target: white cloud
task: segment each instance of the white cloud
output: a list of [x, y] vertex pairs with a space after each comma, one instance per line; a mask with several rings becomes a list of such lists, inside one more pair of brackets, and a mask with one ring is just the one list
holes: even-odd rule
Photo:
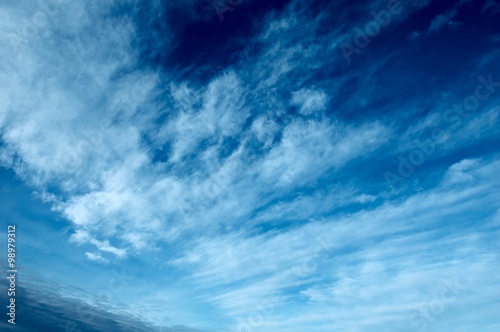
[[92, 253], [90, 252], [86, 252], [85, 254], [86, 256], [89, 260], [104, 263], [108, 263], [109, 261], [108, 259], [104, 258], [99, 254]]
[[[0, 45], [0, 54], [5, 61], [0, 76], [0, 123], [2, 142], [0, 163], [15, 170], [28, 184], [36, 188], [76, 229], [70, 240], [77, 244], [94, 246], [98, 252], [86, 251], [86, 258], [104, 263], [154, 250], [197, 290], [196, 301], [207, 303], [232, 324], [247, 320], [259, 306], [272, 300], [276, 312], [266, 316], [259, 330], [274, 331], [382, 330], [386, 323], [408, 329], [407, 314], [436, 294], [435, 284], [467, 270], [471, 282], [485, 286], [470, 293], [490, 302], [499, 278], [485, 279], [498, 265], [497, 257], [483, 248], [489, 234], [498, 235], [498, 211], [496, 195], [498, 163], [480, 159], [460, 161], [449, 168], [438, 188], [378, 205], [377, 189], [361, 190], [355, 180], [373, 176], [375, 159], [370, 158], [393, 138], [399, 140], [404, 151], [414, 137], [435, 124], [438, 114], [434, 112], [396, 138], [391, 124], [366, 119], [350, 123], [324, 116], [332, 92], [338, 92], [336, 84], [355, 78], [351, 73], [337, 78], [329, 91], [325, 86], [304, 89], [314, 69], [343, 57], [329, 49], [330, 58], [319, 57], [332, 40], [338, 41], [338, 31], [332, 32], [329, 41], [314, 39], [327, 15], [322, 13], [305, 26], [301, 17], [286, 10], [281, 18], [271, 17], [256, 40], [263, 44], [258, 56], [242, 59], [230, 69], [202, 83], [176, 80], [167, 73], [135, 68], [139, 53], [131, 47], [137, 35], [131, 18], [108, 17], [108, 9], [83, 2], [61, 7], [52, 24], [39, 31], [15, 53], [7, 42]], [[478, 135], [492, 135], [499, 110], [492, 108], [466, 123], [444, 147], [449, 149]], [[466, 221], [484, 204], [496, 207], [495, 222], [482, 221], [478, 228], [467, 229]], [[8, 8], [2, 10], [0, 24], [13, 34], [20, 29], [21, 13]], [[285, 112], [290, 104], [298, 106], [300, 115], [323, 115], [297, 118]], [[386, 62], [381, 59], [369, 68], [365, 82]], [[465, 295], [463, 307], [477, 300]], [[362, 204], [367, 209], [348, 209], [354, 203]], [[287, 221], [286, 226], [278, 231], [274, 226]], [[166, 241], [170, 252], [161, 251]], [[317, 267], [311, 258], [317, 255]]]
[[326, 94], [322, 91], [317, 91], [305, 89], [301, 89], [301, 90], [294, 92], [292, 96], [291, 104], [299, 106], [299, 112], [304, 115], [309, 115], [315, 112], [324, 110], [326, 105], [327, 99]]
[[377, 123], [367, 124], [360, 128], [347, 127], [338, 123], [295, 120], [284, 129], [281, 144], [273, 148], [258, 167], [256, 171], [261, 181], [270, 182], [273, 178], [276, 185], [281, 186], [297, 185], [316, 178], [328, 169], [341, 167], [350, 160], [367, 155], [375, 150], [387, 140], [391, 130]]
[[[370, 123], [357, 127], [323, 121], [292, 120], [283, 128], [270, 116], [253, 118], [249, 129], [243, 131], [245, 124], [251, 117], [252, 96], [246, 88], [255, 77], [247, 77], [246, 72], [229, 71], [213, 79], [204, 87], [193, 89], [187, 82], [176, 82], [149, 70], [137, 71], [128, 69], [137, 59], [137, 53], [130, 46], [136, 34], [133, 22], [123, 18], [100, 19], [106, 12], [106, 7], [85, 6], [85, 11], [72, 7], [61, 7], [55, 23], [46, 28], [56, 34], [65, 28], [69, 38], [48, 39], [55, 44], [50, 50], [36, 38], [15, 57], [10, 56], [12, 51], [7, 44], [1, 50], [11, 66], [1, 74], [12, 81], [2, 89], [7, 97], [2, 107], [2, 139], [6, 146], [1, 153], [2, 164], [13, 168], [30, 184], [44, 192], [48, 186], [57, 186], [59, 193], [51, 199], [55, 208], [74, 224], [78, 235], [85, 231], [86, 237], [72, 237], [96, 246], [100, 250], [123, 258], [131, 251], [152, 249], [160, 240], [173, 241], [185, 231], [193, 231], [202, 225], [236, 224], [245, 218], [256, 208], [296, 187], [314, 181], [327, 170], [340, 168], [349, 161], [373, 152], [388, 138], [389, 130], [379, 123]], [[302, 90], [301, 105], [307, 112], [325, 107], [326, 93], [317, 91], [305, 96], [306, 90]], [[164, 164], [153, 163], [153, 151], [170, 144], [172, 148]], [[226, 139], [235, 139], [237, 145], [229, 155], [221, 159], [220, 155], [227, 145]], [[265, 144], [267, 151], [263, 154], [253, 152], [251, 147], [255, 139]], [[86, 18], [79, 24], [74, 24], [67, 20], [73, 10]], [[156, 121], [165, 111], [168, 115], [159, 132]], [[159, 103], [154, 97], [166, 93], [172, 97]], [[284, 137], [274, 143], [281, 131]], [[199, 153], [200, 144], [208, 145]], [[99, 34], [92, 34], [93, 29], [99, 30]], [[143, 137], [151, 140], [146, 145]], [[159, 85], [167, 82], [166, 89]]]
[[[344, 330], [358, 326], [372, 331], [392, 323], [401, 328], [413, 328], [408, 321], [416, 309], [427, 305], [440, 296], [444, 283], [458, 277], [467, 279], [468, 288], [456, 302], [460, 310], [477, 301], [487, 289], [495, 289], [500, 281], [488, 277], [498, 264], [498, 255], [484, 251], [485, 239], [498, 233], [498, 229], [488, 228], [470, 232], [465, 224], [485, 200], [493, 203], [497, 181], [490, 177], [498, 171], [499, 163], [465, 160], [450, 167], [450, 172], [466, 169], [474, 180], [451, 184], [443, 182], [441, 186], [425, 193], [419, 193], [400, 203], [387, 204], [372, 210], [361, 211], [350, 215], [342, 215], [329, 219], [312, 220], [305, 224], [277, 233], [272, 232], [254, 236], [243, 233], [231, 236], [207, 237], [200, 239], [191, 252], [171, 262], [184, 269], [192, 269], [192, 281], [198, 284], [200, 293], [206, 294], [206, 299], [239, 322], [243, 322], [260, 310], [256, 308], [272, 299], [276, 310], [264, 318], [264, 323], [253, 326], [263, 331], [299, 331], [324, 322], [319, 332], [334, 327]], [[297, 316], [289, 314], [293, 307], [302, 308]], [[366, 312], [376, 313], [375, 318]], [[307, 296], [305, 302], [299, 296]], [[493, 300], [490, 293], [487, 301]], [[326, 312], [337, 312], [333, 316]]]
[[471, 2], [471, 0], [459, 0], [454, 6], [454, 7], [448, 10], [443, 13], [436, 16], [432, 21], [428, 29], [427, 33], [429, 34], [433, 33], [437, 33], [445, 27], [448, 27], [448, 29], [455, 29], [463, 23], [453, 20], [457, 15], [461, 7]]
[[456, 15], [457, 11], [453, 11], [446, 14], [442, 14], [433, 19], [428, 29], [428, 34], [440, 32], [438, 31], [442, 30], [444, 27], [448, 27], [450, 29], [457, 27], [462, 23], [454, 21], [451, 19]]
[[174, 100], [180, 102], [180, 114], [162, 129], [157, 139], [161, 141], [173, 140], [173, 152], [169, 162], [178, 162], [185, 154], [194, 152], [202, 140], [207, 139], [214, 139], [218, 141], [222, 140], [227, 137], [232, 137], [239, 133], [244, 122], [249, 115], [248, 111], [243, 107], [242, 90], [241, 84], [237, 76], [234, 72], [230, 72], [213, 80], [199, 98], [202, 105], [201, 109], [195, 109], [190, 101], [185, 101], [188, 88], [183, 84], [181, 88], [172, 90]]

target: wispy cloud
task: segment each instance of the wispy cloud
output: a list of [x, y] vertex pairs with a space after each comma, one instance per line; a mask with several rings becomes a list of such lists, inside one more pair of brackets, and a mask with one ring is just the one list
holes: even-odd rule
[[[240, 37], [221, 42], [221, 49], [232, 50], [225, 65], [195, 62], [188, 69], [169, 64], [187, 25], [210, 23], [209, 12], [190, 1], [183, 2], [186, 15], [167, 28], [156, 22], [177, 14], [173, 5], [104, 2], [99, 5], [84, 1], [59, 3], [48, 9], [23, 2], [2, 7], [0, 14], [6, 34], [0, 50], [4, 62], [0, 71], [0, 164], [13, 170], [74, 228], [68, 238], [94, 266], [112, 266], [117, 262], [147, 261], [151, 276], [163, 281], [154, 294], [142, 292], [147, 285], [139, 281], [134, 291], [148, 321], [165, 314], [155, 309], [168, 307], [195, 327], [273, 331], [385, 330], [389, 327], [404, 330], [482, 327], [494, 330], [493, 309], [499, 281], [493, 274], [498, 267], [497, 242], [499, 221], [497, 193], [499, 164], [495, 146], [498, 140], [497, 50], [486, 49], [453, 66], [453, 78], [446, 79], [419, 44], [408, 50], [393, 45], [406, 41], [415, 27], [403, 25], [431, 2], [401, 2], [402, 10], [355, 65], [347, 65], [338, 45], [352, 37], [353, 29], [387, 6], [387, 1], [361, 1], [342, 11], [341, 3], [291, 1], [256, 18], [251, 28]], [[447, 139], [434, 142], [434, 150], [411, 176], [423, 190], [389, 189], [383, 173], [398, 167], [398, 157], [414, 152], [416, 142], [426, 142], [435, 127], [447, 132]], [[427, 20], [429, 35], [453, 24], [464, 1]], [[434, 300], [465, 274], [467, 287], [460, 288], [453, 303], [438, 302], [444, 310], [433, 310]], [[51, 18], [26, 36], [24, 21], [42, 10]], [[176, 294], [163, 274], [186, 283]], [[221, 34], [228, 24], [213, 17]], [[478, 108], [470, 104], [481, 88]], [[486, 306], [465, 317], [463, 311]], [[230, 15], [243, 15], [247, 5]]]
[[86, 256], [89, 260], [104, 263], [108, 263], [109, 261], [109, 260], [104, 258], [99, 254], [92, 253], [90, 252], [86, 252], [85, 254]]

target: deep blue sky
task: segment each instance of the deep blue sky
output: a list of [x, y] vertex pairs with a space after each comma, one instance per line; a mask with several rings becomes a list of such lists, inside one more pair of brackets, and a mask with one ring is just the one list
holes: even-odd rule
[[[53, 0], [45, 2], [25, 1], [0, 3], [0, 87], [0, 244], [7, 239], [7, 224], [17, 224], [18, 308], [15, 328], [2, 319], [0, 327], [11, 331], [260, 331], [264, 332], [343, 331], [500, 331], [499, 192], [500, 2], [492, 0], [252, 1], [81, 1]], [[5, 278], [1, 278], [1, 306], [7, 305]], [[2, 271], [6, 271], [6, 250], [0, 253]]]

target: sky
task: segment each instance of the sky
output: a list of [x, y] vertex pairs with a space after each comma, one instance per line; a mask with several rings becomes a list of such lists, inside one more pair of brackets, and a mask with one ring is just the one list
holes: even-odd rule
[[7, 225], [16, 225], [17, 305], [15, 326], [3, 312], [0, 328], [6, 331], [110, 331], [213, 332], [434, 331], [483, 332], [500, 330], [500, 144], [500, 24], [500, 0], [359, 0], [294, 0], [68, 1], [0, 1], [0, 225], [1, 307], [7, 306]]

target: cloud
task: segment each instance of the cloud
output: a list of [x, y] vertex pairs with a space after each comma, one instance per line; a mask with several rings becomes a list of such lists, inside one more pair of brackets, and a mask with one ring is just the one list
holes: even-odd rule
[[89, 260], [103, 263], [107, 263], [110, 261], [107, 259], [103, 258], [100, 254], [96, 254], [88, 252], [85, 253], [86, 256]]
[[471, 0], [461, 0], [456, 2], [456, 3], [451, 9], [447, 10], [441, 14], [437, 15], [432, 21], [427, 31], [427, 34], [437, 33], [441, 30], [446, 27], [450, 30], [454, 30], [458, 28], [458, 27], [464, 23], [457, 21], [453, 20], [457, 15], [461, 7], [471, 2]]
[[[230, 328], [255, 321], [255, 315], [265, 316], [256, 328], [262, 331], [382, 330], [390, 326], [409, 330], [414, 310], [426, 305], [442, 291], [435, 285], [466, 273], [470, 286], [435, 326], [491, 326], [489, 308], [465, 317], [464, 309], [492, 305], [499, 278], [488, 278], [498, 265], [493, 242], [498, 234], [498, 203], [496, 197], [498, 158], [491, 143], [497, 137], [498, 114], [494, 96], [456, 126], [441, 119], [450, 105], [472, 94], [477, 83], [467, 84], [471, 73], [461, 71], [446, 83], [435, 84], [432, 73], [412, 71], [419, 53], [409, 61], [401, 48], [391, 48], [388, 39], [399, 41], [397, 28], [374, 42], [368, 61], [347, 67], [336, 46], [351, 34], [353, 27], [372, 18], [369, 11], [384, 8], [386, 1], [362, 1], [345, 12], [339, 3], [317, 3], [318, 7], [296, 0], [256, 18], [249, 33], [237, 42], [220, 40], [220, 49], [239, 49], [227, 66], [194, 62], [190, 68], [168, 67], [182, 29], [162, 26], [150, 36], [140, 29], [151, 29], [173, 8], [153, 2], [144, 7], [133, 1], [118, 5], [110, 0], [98, 6], [89, 2], [68, 2], [54, 7], [50, 23], [26, 33], [25, 19], [42, 10], [35, 4], [15, 3], [1, 9], [2, 24], [10, 39], [0, 45], [0, 54], [5, 61], [0, 73], [0, 129], [1, 141], [0, 160], [32, 188], [75, 228], [69, 241], [82, 247], [86, 259], [111, 265], [116, 262], [155, 258], [151, 273], [182, 281], [195, 295], [187, 297], [197, 305], [174, 302], [186, 294], [172, 295], [163, 283], [155, 296], [140, 294], [137, 299], [144, 311], [173, 304], [179, 312], [208, 312]], [[453, 133], [414, 177], [426, 190], [388, 192], [383, 176], [397, 154], [411, 152], [416, 139], [423, 139], [435, 125]], [[179, 26], [210, 23], [206, 12], [199, 13], [192, 2], [186, 2], [188, 16], [180, 18]], [[458, 6], [433, 19], [428, 31], [433, 34], [454, 23]], [[474, 76], [493, 66], [496, 52], [486, 52], [471, 60]], [[418, 1], [393, 20], [399, 25], [429, 1]], [[92, 328], [112, 331], [117, 325], [101, 317]], [[210, 325], [198, 317], [186, 315], [195, 326]], [[481, 145], [484, 150], [471, 157], [467, 151]], [[152, 64], [153, 53], [162, 51], [162, 60]], [[410, 88], [400, 82], [412, 78], [417, 83]], [[415, 324], [433, 323], [419, 317]]]
[[456, 9], [445, 14], [441, 14], [434, 18], [429, 27], [427, 32], [428, 34], [437, 33], [445, 27], [447, 27], [450, 29], [454, 29], [458, 27], [462, 23], [455, 21], [453, 21], [453, 16], [454, 18], [457, 13]]
[[[89, 305], [82, 300], [59, 296], [57, 291], [51, 286], [47, 290], [31, 284], [27, 287], [18, 285], [17, 289], [18, 293], [16, 297], [16, 325], [9, 324], [2, 320], [0, 327], [6, 331], [19, 331], [26, 332], [37, 331], [41, 328], [55, 332], [68, 330], [93, 332], [102, 331], [137, 331], [178, 332], [192, 332], [201, 331], [184, 326], [175, 326], [161, 327], [153, 325], [145, 321], [136, 313], [119, 314], [113, 313], [105, 309]], [[2, 288], [7, 286], [2, 280]]]
[[487, 13], [491, 16], [498, 14], [500, 11], [500, 7], [497, 1], [491, 0], [486, 0], [484, 3], [482, 8], [481, 11], [482, 14]]
[[[199, 292], [207, 295], [207, 299], [239, 321], [247, 321], [253, 315], [261, 315], [263, 310], [257, 308], [272, 301], [273, 313], [265, 315], [262, 323], [254, 323], [253, 327], [265, 331], [298, 330], [313, 326], [320, 331], [335, 328], [344, 329], [363, 326], [366, 330], [375, 330], [390, 323], [401, 328], [409, 328], [412, 311], [429, 303], [440, 294], [445, 282], [461, 278], [467, 279], [468, 287], [458, 305], [461, 311], [477, 300], [485, 288], [493, 289], [498, 280], [489, 280], [489, 270], [494, 269], [496, 254], [483, 252], [484, 246], [498, 231], [493, 224], [469, 233], [468, 216], [474, 216], [483, 201], [493, 202], [496, 182], [491, 176], [498, 171], [499, 163], [480, 160], [464, 160], [451, 166], [445, 178], [462, 179], [456, 176], [467, 170], [467, 181], [445, 181], [433, 190], [417, 194], [397, 204], [386, 204], [372, 210], [366, 210], [350, 215], [340, 215], [326, 219], [314, 220], [286, 231], [253, 236], [248, 234], [200, 239], [190, 253], [172, 262], [180, 267], [193, 269], [192, 280], [198, 284]], [[300, 304], [301, 314], [293, 318], [281, 311], [293, 304]], [[373, 320], [366, 312], [377, 312], [377, 319]], [[334, 316], [326, 314], [333, 311], [338, 313]], [[490, 209], [489, 220], [495, 212]], [[434, 228], [438, 223], [443, 228]]]
[[318, 92], [304, 89], [292, 93], [292, 99], [291, 104], [299, 106], [299, 112], [304, 115], [309, 115], [316, 111], [320, 111], [324, 110], [326, 105], [327, 97], [325, 93], [321, 91]]
[[[58, 188], [53, 207], [74, 224], [76, 232], [71, 238], [79, 243], [90, 243], [102, 252], [123, 258], [131, 251], [153, 249], [158, 241], [173, 241], [186, 231], [202, 225], [216, 225], [222, 214], [232, 211], [230, 218], [234, 224], [270, 199], [316, 179], [330, 169], [340, 169], [351, 160], [364, 157], [377, 149], [390, 136], [390, 129], [376, 122], [350, 126], [337, 121], [289, 119], [282, 125], [273, 113], [274, 106], [285, 105], [276, 95], [269, 96], [269, 115], [263, 116], [254, 108], [260, 96], [253, 95], [249, 89], [258, 79], [244, 69], [227, 71], [213, 78], [203, 88], [188, 82], [178, 82], [168, 76], [159, 77], [156, 72], [131, 67], [138, 55], [130, 46], [137, 33], [132, 21], [122, 17], [106, 17], [106, 6], [86, 8], [84, 22], [67, 30], [71, 37], [54, 45], [56, 57], [43, 57], [44, 44], [35, 43], [23, 49], [20, 57], [38, 59], [33, 71], [20, 69], [21, 62], [11, 58], [18, 82], [9, 86], [10, 96], [4, 108], [2, 160], [29, 183], [43, 191], [48, 185]], [[326, 106], [326, 92], [302, 88], [293, 93], [291, 102], [300, 104], [300, 112], [306, 114], [323, 110]], [[51, 30], [60, 31], [70, 23], [65, 20], [72, 10], [82, 14], [82, 9], [61, 6], [58, 18]], [[29, 99], [21, 94], [24, 84], [37, 87]], [[56, 63], [70, 63], [76, 57], [70, 70], [61, 70]], [[85, 30], [91, 26], [103, 32], [99, 35], [94, 35]], [[300, 60], [290, 58], [289, 66], [299, 68]], [[249, 185], [254, 181], [259, 183], [258, 189]], [[260, 59], [266, 62], [266, 50]], [[104, 33], [110, 37], [100, 40]]]

